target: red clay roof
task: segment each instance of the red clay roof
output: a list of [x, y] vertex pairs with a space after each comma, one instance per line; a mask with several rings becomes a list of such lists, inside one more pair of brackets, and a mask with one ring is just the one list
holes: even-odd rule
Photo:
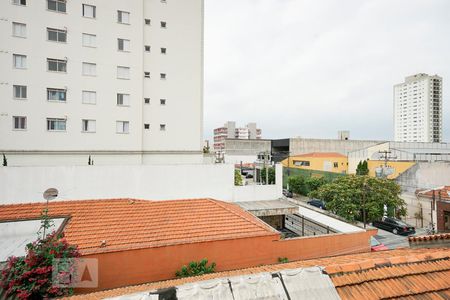
[[325, 158], [329, 157], [342, 158], [346, 158], [346, 156], [342, 154], [334, 152], [311, 152], [313, 153], [309, 153], [296, 155], [292, 156], [295, 158], [300, 157], [308, 157]]
[[[441, 189], [439, 189], [435, 190], [435, 199], [437, 200], [441, 199], [442, 200], [450, 201], [450, 186], [446, 186]], [[433, 196], [433, 191], [429, 191], [427, 192], [423, 193], [420, 195], [428, 198], [432, 198]], [[418, 190], [417, 189], [416, 194], [422, 191], [424, 190]]]
[[[199, 199], [156, 201], [125, 199], [110, 199], [106, 200], [86, 200], [50, 202], [49, 207], [49, 217], [70, 217], [63, 231], [69, 243], [76, 244], [83, 254], [97, 253], [166, 246], [170, 245], [271, 235], [279, 235], [276, 231], [260, 220], [236, 205], [210, 199]], [[31, 219], [39, 218], [45, 204], [41, 203], [28, 204], [0, 205], [0, 221]], [[106, 247], [101, 247], [102, 241], [106, 241]]]
[[428, 235], [416, 236], [409, 236], [408, 239], [411, 242], [431, 241], [438, 240], [449, 240], [450, 242], [450, 233], [443, 233], [441, 234]]
[[356, 299], [361, 300], [394, 298], [403, 299], [415, 299], [419, 296], [424, 296], [423, 299], [450, 299], [450, 248], [444, 249], [403, 249], [347, 255], [264, 266], [209, 274], [201, 276], [177, 279], [151, 283], [76, 296], [74, 298], [90, 300], [99, 299], [158, 289], [171, 287], [198, 281], [265, 272], [277, 272], [285, 269], [304, 268], [314, 266], [321, 266], [325, 267], [324, 271], [329, 275], [339, 294], [342, 299]]

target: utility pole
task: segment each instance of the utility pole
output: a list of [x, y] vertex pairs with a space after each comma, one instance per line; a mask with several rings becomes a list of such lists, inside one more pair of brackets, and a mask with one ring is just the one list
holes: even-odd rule
[[380, 158], [384, 160], [384, 168], [382, 173], [382, 177], [387, 177], [387, 175], [385, 175], [385, 170], [387, 170], [389, 160], [395, 159], [398, 157], [394, 156], [390, 156], [391, 152], [390, 150], [382, 150], [384, 151], [379, 151], [380, 157]]

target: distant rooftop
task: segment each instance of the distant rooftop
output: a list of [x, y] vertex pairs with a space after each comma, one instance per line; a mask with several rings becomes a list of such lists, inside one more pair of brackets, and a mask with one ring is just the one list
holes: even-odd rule
[[335, 152], [311, 152], [313, 153], [309, 153], [297, 155], [293, 155], [292, 157], [308, 157], [325, 158], [329, 157], [340, 158], [346, 158], [346, 156], [342, 154]]
[[[82, 254], [109, 252], [134, 249], [159, 247], [163, 246], [219, 240], [235, 239], [260, 236], [279, 235], [279, 233], [268, 225], [236, 205], [211, 199], [198, 199], [155, 201], [128, 199], [109, 199], [105, 200], [80, 200], [53, 202], [49, 203], [49, 216], [53, 218], [69, 218], [63, 230], [65, 236], [69, 243], [78, 245]], [[0, 222], [16, 220], [38, 219], [45, 203], [31, 203], [29, 204], [0, 205]], [[101, 245], [104, 240], [107, 246]]]

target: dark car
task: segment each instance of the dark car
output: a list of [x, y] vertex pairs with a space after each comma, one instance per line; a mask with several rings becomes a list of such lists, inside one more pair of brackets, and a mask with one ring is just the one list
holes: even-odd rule
[[406, 235], [415, 234], [415, 228], [412, 226], [407, 224], [400, 220], [394, 218], [388, 217], [383, 217], [382, 220], [378, 221], [373, 221], [372, 225], [377, 228], [393, 232], [391, 233], [402, 235]]
[[321, 200], [315, 199], [313, 199], [309, 201], [308, 200], [307, 204], [314, 206], [321, 209], [326, 210], [326, 206], [324, 202]]
[[283, 189], [283, 195], [286, 197], [291, 198], [293, 197], [293, 193], [290, 191], [286, 189]]

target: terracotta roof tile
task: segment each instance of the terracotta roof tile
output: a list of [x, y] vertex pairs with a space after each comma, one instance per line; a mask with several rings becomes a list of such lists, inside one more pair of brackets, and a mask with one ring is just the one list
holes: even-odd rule
[[445, 233], [441, 234], [428, 235], [416, 236], [409, 236], [408, 239], [411, 242], [431, 241], [434, 240], [444, 240], [449, 239], [450, 241], [450, 233]]
[[320, 158], [333, 157], [346, 158], [346, 156], [342, 154], [335, 152], [314, 152], [310, 153], [295, 155], [291, 156], [295, 158], [298, 157], [322, 157]]
[[[446, 296], [450, 286], [450, 280], [442, 278], [450, 275], [450, 249], [405, 249], [346, 255], [340, 256], [292, 262], [209, 274], [201, 276], [178, 279], [145, 284], [137, 286], [132, 286], [111, 290], [77, 296], [74, 298], [85, 299], [98, 299], [176, 286], [192, 282], [232, 276], [245, 275], [264, 272], [276, 272], [286, 269], [303, 268], [315, 266], [323, 266], [337, 288], [339, 294], [342, 299], [380, 299], [384, 297], [407, 297], [413, 294], [437, 297], [441, 295]], [[438, 282], [430, 284], [428, 279], [425, 284], [422, 279], [432, 275], [433, 280]], [[402, 261], [397, 257], [406, 257], [406, 262], [415, 261], [414, 263], [404, 263], [396, 264], [397, 261]], [[347, 265], [348, 270], [353, 270], [345, 274], [341, 265]], [[427, 257], [426, 261], [416, 261], [419, 257]], [[375, 262], [382, 263], [387, 266], [375, 266]]]
[[[69, 218], [64, 230], [65, 236], [69, 242], [77, 245], [84, 254], [127, 250], [132, 249], [156, 247], [179, 244], [270, 235], [279, 235], [276, 231], [260, 220], [236, 205], [210, 199], [197, 199], [158, 201], [127, 199], [110, 199], [106, 200], [86, 200], [50, 202], [49, 207], [49, 216], [54, 217], [61, 216]], [[0, 205], [0, 222], [10, 220], [33, 219], [39, 218], [45, 204], [40, 202], [31, 204]], [[102, 241], [106, 241], [106, 247], [100, 247]]]
[[[441, 199], [441, 200], [450, 201], [450, 186], [446, 186], [441, 189], [436, 189], [435, 192], [435, 198], [436, 200]], [[428, 198], [432, 198], [433, 196], [433, 191], [429, 191], [425, 192], [420, 195]], [[416, 190], [416, 194], [425, 190], [420, 190]]]

